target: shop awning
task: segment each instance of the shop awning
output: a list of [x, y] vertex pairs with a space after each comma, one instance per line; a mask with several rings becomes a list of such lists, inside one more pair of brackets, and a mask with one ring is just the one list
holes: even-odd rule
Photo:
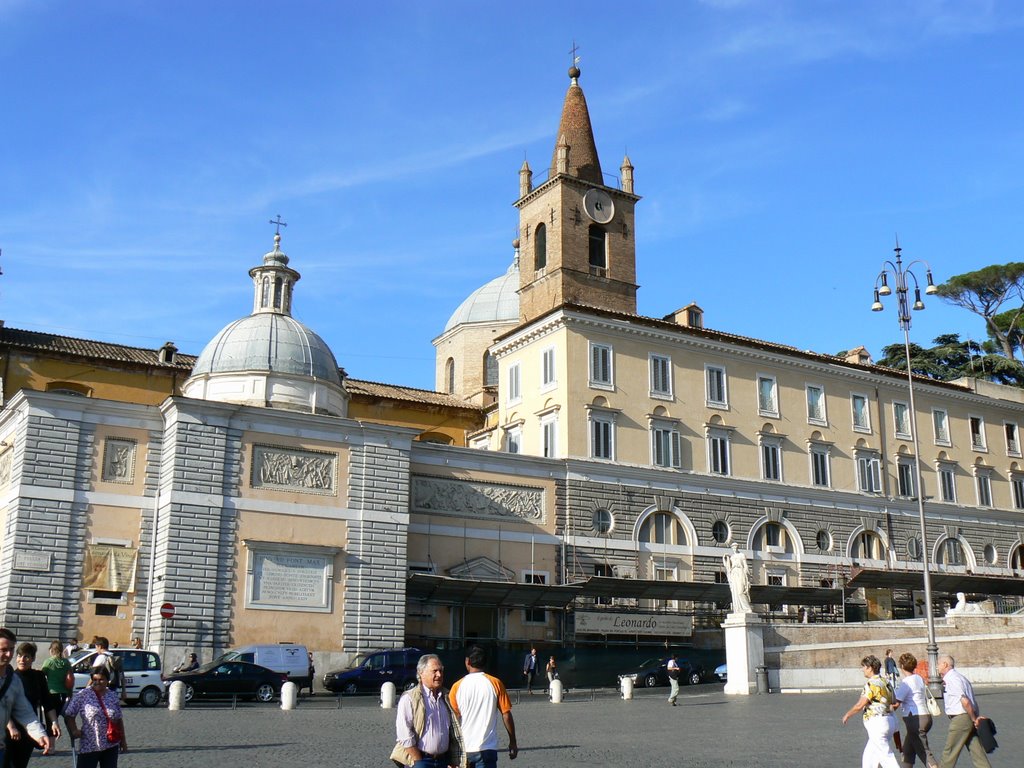
[[[933, 592], [952, 594], [959, 592], [1005, 596], [1024, 596], [1024, 579], [1005, 576], [953, 573], [939, 571], [930, 573]], [[923, 590], [923, 576], [921, 571], [873, 569], [854, 567], [846, 588], [883, 588], [917, 590]]]
[[463, 604], [533, 608], [564, 608], [574, 600], [579, 593], [580, 584], [550, 585], [459, 579], [436, 575], [416, 573], [409, 575], [406, 586], [407, 598], [427, 602], [447, 604]]

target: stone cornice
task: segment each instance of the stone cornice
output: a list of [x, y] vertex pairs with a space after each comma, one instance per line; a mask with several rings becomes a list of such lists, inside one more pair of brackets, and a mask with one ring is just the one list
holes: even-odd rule
[[555, 186], [560, 182], [564, 182], [571, 186], [577, 187], [583, 190], [588, 190], [594, 188], [602, 189], [612, 195], [635, 202], [641, 200], [641, 196], [626, 192], [616, 187], [612, 187], [587, 181], [567, 173], [559, 173], [548, 178], [524, 196], [513, 203], [514, 207], [520, 209]]

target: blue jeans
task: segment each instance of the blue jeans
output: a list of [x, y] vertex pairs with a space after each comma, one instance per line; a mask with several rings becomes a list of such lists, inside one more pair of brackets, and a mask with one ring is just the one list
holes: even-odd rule
[[425, 756], [415, 762], [413, 768], [447, 768], [447, 763], [446, 759], [429, 757]]
[[496, 768], [497, 764], [497, 750], [484, 750], [477, 752], [470, 752], [466, 753], [467, 761], [467, 768]]

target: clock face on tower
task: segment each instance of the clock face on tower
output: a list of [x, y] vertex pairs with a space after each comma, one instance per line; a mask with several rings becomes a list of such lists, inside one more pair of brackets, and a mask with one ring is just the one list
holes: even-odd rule
[[614, 215], [614, 203], [609, 194], [602, 190], [598, 189], [591, 189], [585, 193], [583, 200], [584, 210], [586, 214], [590, 219], [599, 224], [606, 224], [611, 221]]

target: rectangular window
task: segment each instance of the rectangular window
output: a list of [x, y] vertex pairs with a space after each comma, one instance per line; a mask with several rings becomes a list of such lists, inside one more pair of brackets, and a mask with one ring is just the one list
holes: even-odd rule
[[769, 441], [767, 440], [761, 444], [762, 476], [764, 480], [777, 481], [781, 481], [781, 449], [779, 443], [774, 440]]
[[680, 435], [676, 429], [669, 427], [663, 427], [655, 426], [652, 430], [652, 463], [657, 466], [677, 468], [681, 466], [680, 456], [681, 452]]
[[522, 447], [522, 433], [521, 426], [506, 430], [506, 450], [508, 453], [517, 454], [521, 453]]
[[509, 367], [508, 374], [508, 394], [507, 403], [512, 404], [521, 401], [521, 368], [519, 363], [515, 363]]
[[807, 411], [807, 418], [809, 423], [821, 425], [827, 424], [824, 390], [821, 386], [813, 385], [806, 385]]
[[555, 358], [555, 351], [554, 347], [550, 347], [542, 351], [542, 387], [549, 388], [555, 385], [556, 381]]
[[932, 413], [933, 419], [933, 426], [934, 442], [939, 445], [949, 446], [951, 444], [948, 426], [948, 415], [946, 411], [941, 409], [933, 409]]
[[591, 414], [591, 458], [611, 459], [615, 456], [613, 450], [614, 430], [614, 423], [612, 419]]
[[716, 474], [725, 475], [730, 475], [729, 438], [728, 433], [711, 433], [708, 437], [708, 459], [709, 471]]
[[[600, 563], [593, 565], [593, 576], [613, 578], [613, 570], [611, 566], [607, 564]], [[605, 596], [597, 596], [594, 601], [596, 605], [612, 605], [612, 598]]]
[[985, 438], [984, 421], [982, 417], [971, 416], [969, 419], [972, 449], [979, 451], [987, 451], [987, 444]]
[[988, 473], [977, 474], [976, 480], [977, 490], [977, 498], [979, 506], [988, 507], [992, 507], [991, 482]]
[[941, 500], [945, 502], [956, 502], [955, 471], [952, 467], [941, 466], [939, 470]]
[[671, 359], [667, 357], [653, 354], [650, 357], [650, 392], [652, 396], [661, 397], [672, 397], [671, 365]]
[[[880, 462], [878, 458], [874, 456], [862, 456], [857, 458], [859, 488], [862, 492], [877, 494], [882, 492], [881, 481]], [[815, 485], [820, 484], [815, 481]]]
[[542, 440], [542, 456], [549, 458], [555, 458], [557, 455], [557, 419], [553, 416], [543, 418], [541, 422]]
[[[533, 609], [525, 609], [523, 615], [523, 620], [525, 624], [547, 624], [547, 612], [543, 609], [531, 608]], [[547, 574], [535, 572], [526, 572], [523, 577], [523, 582], [529, 584], [545, 585], [547, 582]]]
[[[654, 579], [657, 581], [666, 581], [673, 582], [677, 580], [677, 576], [676, 569], [671, 567], [664, 567], [655, 565], [654, 570]], [[659, 610], [675, 610], [677, 607], [677, 601], [673, 600], [655, 600], [653, 607]]]
[[893, 407], [894, 425], [896, 436], [902, 438], [912, 438], [911, 431], [909, 408], [906, 403], [898, 402], [893, 402], [892, 407]]
[[912, 461], [900, 460], [897, 464], [897, 473], [898, 495], [902, 497], [910, 498], [915, 496], [915, 481], [914, 464]]
[[776, 378], [768, 376], [759, 376], [757, 381], [758, 393], [758, 410], [761, 415], [772, 416], [778, 416], [779, 414], [776, 384]]
[[726, 373], [724, 368], [713, 366], [706, 366], [706, 405], [713, 407], [726, 407], [728, 404], [727, 394]]
[[1019, 509], [1024, 509], [1024, 478], [1018, 477], [1014, 477], [1011, 482], [1014, 508]]
[[1021, 456], [1020, 444], [1018, 438], [1018, 431], [1017, 424], [1013, 422], [1004, 422], [1004, 427], [1007, 455], [1017, 457]]
[[865, 395], [853, 394], [851, 397], [851, 403], [853, 419], [853, 427], [855, 431], [867, 432], [871, 432], [870, 417], [868, 406], [868, 399]]
[[813, 486], [830, 487], [829, 468], [829, 451], [827, 447], [821, 446], [812, 446], [810, 450], [811, 470], [811, 478]]
[[611, 388], [613, 384], [612, 363], [612, 346], [591, 343], [590, 348], [590, 385], [602, 388]]

